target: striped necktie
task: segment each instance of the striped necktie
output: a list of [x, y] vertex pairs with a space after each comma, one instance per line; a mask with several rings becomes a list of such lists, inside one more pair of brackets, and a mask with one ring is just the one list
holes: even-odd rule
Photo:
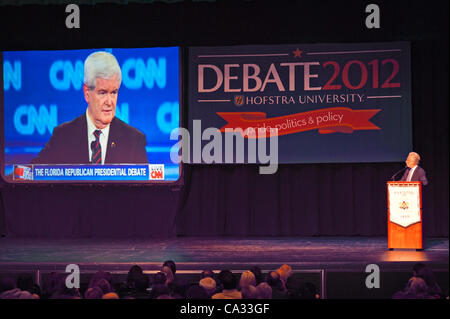
[[101, 130], [96, 130], [95, 132], [94, 130], [95, 141], [91, 144], [93, 145], [92, 150], [92, 158], [91, 163], [94, 164], [101, 164], [102, 154], [101, 149], [100, 138]]

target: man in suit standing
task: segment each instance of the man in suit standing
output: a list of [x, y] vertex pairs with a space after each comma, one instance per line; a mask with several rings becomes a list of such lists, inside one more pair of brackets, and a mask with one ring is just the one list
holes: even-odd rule
[[419, 166], [418, 166], [420, 159], [420, 155], [414, 152], [410, 152], [405, 162], [408, 168], [405, 171], [400, 181], [420, 181], [423, 185], [427, 185], [428, 183], [425, 170]]
[[146, 149], [146, 139], [145, 134], [115, 117], [116, 104], [122, 76], [120, 67], [115, 57], [110, 53], [99, 51], [88, 56], [84, 64], [84, 82], [83, 89], [84, 97], [88, 105], [85, 113], [70, 122], [64, 123], [55, 128], [51, 138], [35, 159], [30, 162], [34, 164], [139, 164], [148, 164]]
[[[420, 160], [420, 155], [414, 152], [410, 152], [405, 162], [407, 166], [407, 168], [404, 173], [400, 181], [420, 181], [424, 187], [428, 182], [426, 175], [425, 170], [418, 165]], [[422, 213], [422, 229], [426, 229], [425, 224], [426, 226], [426, 220], [425, 214]], [[422, 236], [423, 247], [425, 247], [426, 236], [426, 232], [424, 231]], [[416, 249], [420, 251], [424, 249]]]

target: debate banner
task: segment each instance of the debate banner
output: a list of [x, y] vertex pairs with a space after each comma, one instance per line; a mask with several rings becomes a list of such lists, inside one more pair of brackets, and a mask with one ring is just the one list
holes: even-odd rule
[[[408, 42], [381, 43], [309, 44], [233, 46], [223, 47], [193, 47], [189, 49], [189, 105], [188, 116], [190, 133], [194, 131], [194, 120], [201, 120], [201, 129], [216, 128], [225, 135], [227, 130], [240, 131], [245, 140], [265, 138], [275, 129], [278, 137], [278, 163], [378, 162], [391, 162], [402, 161], [412, 147], [410, 73], [410, 46]], [[204, 138], [200, 141], [202, 149], [210, 141]], [[246, 142], [245, 153], [249, 149]]]

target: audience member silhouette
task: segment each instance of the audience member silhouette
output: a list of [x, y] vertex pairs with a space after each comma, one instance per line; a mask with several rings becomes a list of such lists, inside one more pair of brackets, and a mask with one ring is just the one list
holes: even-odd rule
[[404, 291], [400, 291], [394, 294], [392, 298], [395, 299], [435, 299], [435, 298], [429, 295], [428, 292], [428, 288], [425, 281], [421, 278], [417, 277], [411, 277], [409, 280], [405, 290]]
[[[216, 276], [211, 269], [205, 269], [201, 274], [199, 281], [191, 281], [189, 285], [185, 284], [179, 284], [181, 280], [174, 275], [176, 268], [174, 261], [165, 261], [160, 272], [153, 275], [151, 286], [148, 277], [139, 266], [135, 265], [130, 268], [126, 278], [126, 282], [117, 282], [114, 286], [112, 273], [101, 271], [95, 273], [91, 278], [86, 288], [68, 288], [66, 282], [68, 274], [53, 272], [42, 276], [42, 289], [34, 283], [32, 276], [28, 275], [17, 276], [17, 280], [4, 275], [0, 276], [0, 299], [79, 299], [83, 296], [86, 299], [245, 299], [319, 299], [320, 295], [312, 282], [303, 282], [300, 276], [293, 276], [292, 268], [288, 265], [283, 265], [276, 270], [267, 273], [265, 281], [258, 283], [263, 275], [259, 267], [254, 267], [249, 271], [241, 272], [239, 283], [236, 275], [227, 269], [223, 270]], [[396, 292], [391, 298], [395, 299], [433, 299], [448, 298], [442, 291], [432, 270], [423, 263], [416, 263], [413, 268], [413, 276], [409, 280], [404, 290]]]
[[237, 287], [236, 279], [232, 272], [229, 270], [224, 270], [219, 273], [218, 277], [220, 280], [222, 284], [223, 289], [222, 292], [217, 293], [212, 296], [212, 299], [242, 299], [242, 294], [238, 291], [236, 285]]

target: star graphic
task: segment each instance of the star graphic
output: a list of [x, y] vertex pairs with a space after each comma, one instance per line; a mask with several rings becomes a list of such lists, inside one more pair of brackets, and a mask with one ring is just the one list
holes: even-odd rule
[[294, 58], [298, 58], [296, 57], [301, 58], [302, 56], [300, 55], [304, 52], [298, 49], [300, 48], [298, 48], [294, 51], [292, 51], [294, 55]]

